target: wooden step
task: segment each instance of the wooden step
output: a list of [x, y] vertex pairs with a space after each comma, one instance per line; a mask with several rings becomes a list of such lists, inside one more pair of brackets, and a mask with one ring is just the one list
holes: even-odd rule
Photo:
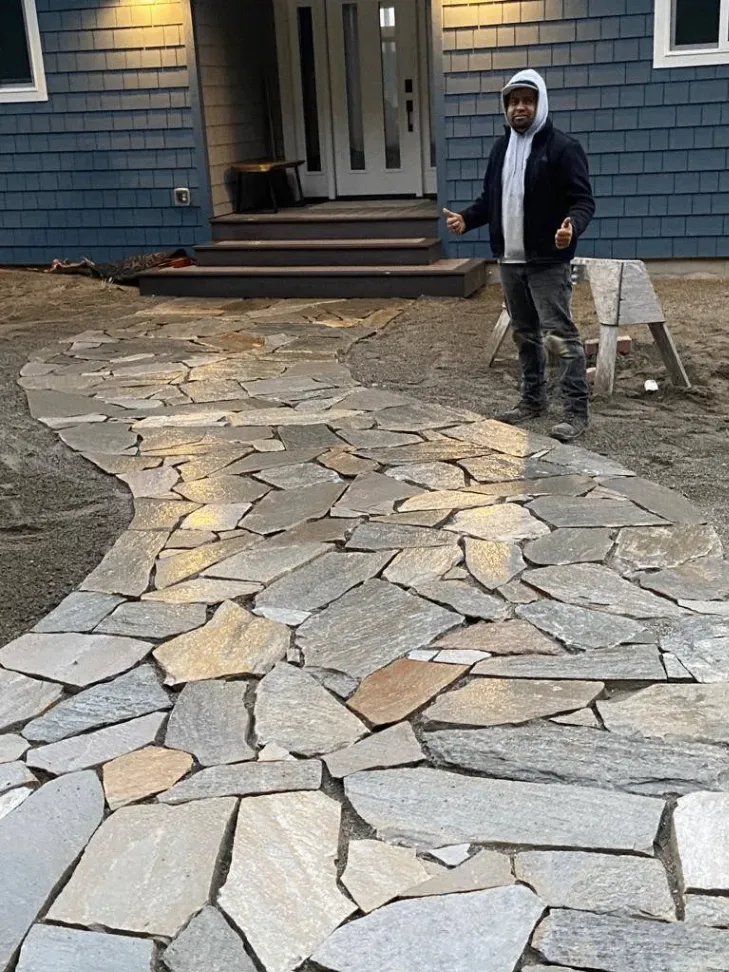
[[467, 297], [482, 287], [486, 280], [486, 263], [481, 259], [443, 259], [429, 265], [417, 265], [262, 267], [204, 266], [152, 270], [141, 274], [139, 278], [140, 294], [145, 295], [205, 297], [264, 297], [268, 298], [315, 297], [353, 298], [392, 297], [416, 298], [420, 296]]
[[412, 266], [433, 264], [441, 257], [441, 241], [433, 236], [407, 239], [326, 239], [304, 240], [223, 240], [194, 247], [199, 266], [285, 267], [306, 266], [372, 266], [391, 265]]
[[314, 208], [286, 210], [275, 214], [234, 214], [213, 218], [210, 222], [213, 241], [234, 240], [391, 239], [434, 237], [438, 236], [438, 220], [434, 213], [425, 211], [421, 214], [415, 210], [411, 213], [394, 208], [351, 210], [339, 212]]

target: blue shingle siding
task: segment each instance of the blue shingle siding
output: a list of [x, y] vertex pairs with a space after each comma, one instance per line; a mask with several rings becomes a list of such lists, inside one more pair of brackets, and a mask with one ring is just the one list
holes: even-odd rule
[[[581, 244], [581, 255], [619, 258], [724, 257], [729, 256], [729, 65], [657, 70], [653, 68], [653, 0], [479, 0], [444, 4], [443, 33], [444, 49], [469, 54], [468, 68], [460, 58], [455, 72], [446, 60], [446, 114], [458, 115], [458, 125], [447, 132], [447, 205], [454, 209], [466, 207], [478, 193], [488, 152], [503, 123], [498, 92], [514, 71], [530, 66], [542, 72], [549, 86], [554, 123], [580, 140], [588, 153], [598, 206], [597, 216]], [[463, 241], [448, 243], [452, 255], [488, 255], [487, 228]], [[458, 162], [473, 164], [481, 151], [478, 175], [466, 177]], [[461, 100], [465, 92], [476, 99], [476, 111]], [[469, 28], [471, 45], [456, 41]]]
[[[13, 104], [0, 103], [0, 263], [47, 263], [55, 257], [76, 258], [86, 254], [98, 260], [114, 259], [136, 251], [190, 246], [201, 238], [207, 202], [202, 200], [199, 173], [205, 165], [195, 147], [185, 35], [188, 0], [149, 3], [142, 0], [36, 0], [49, 94], [48, 102]], [[191, 188], [193, 205], [184, 209], [173, 206], [172, 189], [182, 185]]]

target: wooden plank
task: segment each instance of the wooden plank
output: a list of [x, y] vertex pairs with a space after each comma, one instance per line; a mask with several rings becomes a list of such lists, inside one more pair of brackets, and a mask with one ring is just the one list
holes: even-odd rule
[[510, 319], [507, 309], [503, 307], [501, 314], [493, 330], [486, 353], [486, 363], [487, 367], [491, 367], [504, 341], [510, 326]]
[[613, 394], [619, 331], [616, 326], [600, 325], [599, 351], [597, 357], [594, 386], [595, 394]]
[[674, 385], [685, 388], [691, 388], [691, 384], [683, 365], [667, 325], [662, 322], [648, 324], [654, 340], [660, 352], [665, 366]]

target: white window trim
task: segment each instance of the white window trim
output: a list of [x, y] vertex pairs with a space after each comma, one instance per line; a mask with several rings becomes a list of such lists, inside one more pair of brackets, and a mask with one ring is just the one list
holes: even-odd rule
[[674, 0], [655, 0], [654, 27], [654, 68], [689, 67], [729, 64], [729, 0], [722, 0], [719, 35], [723, 40], [718, 48], [697, 48], [693, 49], [683, 48], [678, 49], [672, 48], [672, 24]]
[[33, 83], [23, 85], [0, 85], [0, 103], [15, 103], [48, 101], [48, 96], [40, 33], [35, 0], [22, 0], [24, 12], [30, 64], [33, 76]]

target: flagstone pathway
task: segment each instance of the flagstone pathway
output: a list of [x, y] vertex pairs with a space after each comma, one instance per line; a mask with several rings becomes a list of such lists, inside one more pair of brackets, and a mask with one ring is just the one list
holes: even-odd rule
[[172, 302], [119, 322], [118, 330], [86, 332], [33, 355], [21, 374], [32, 414], [90, 461], [129, 484], [135, 518], [95, 570], [35, 628], [0, 649], [0, 971], [5, 972], [294, 972], [511, 972], [544, 968], [614, 972], [729, 971], [729, 571], [717, 534], [683, 497], [640, 478], [606, 458], [461, 411], [356, 384], [340, 354], [396, 316], [403, 301]]

